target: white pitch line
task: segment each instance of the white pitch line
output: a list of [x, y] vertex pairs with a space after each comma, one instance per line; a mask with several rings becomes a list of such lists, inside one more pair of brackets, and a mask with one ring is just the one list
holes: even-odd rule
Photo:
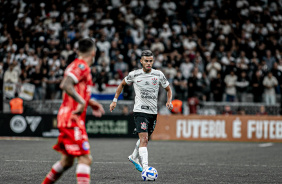
[[259, 144], [258, 147], [263, 147], [261, 148], [265, 147], [268, 147], [273, 146], [273, 143], [261, 143], [263, 144]]
[[18, 141], [40, 141], [44, 140], [44, 138], [36, 137], [0, 137], [0, 140], [11, 141], [17, 140]]

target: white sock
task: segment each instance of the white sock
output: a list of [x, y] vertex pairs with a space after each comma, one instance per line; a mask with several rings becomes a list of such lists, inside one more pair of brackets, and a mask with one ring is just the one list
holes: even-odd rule
[[83, 164], [78, 164], [76, 169], [77, 183], [78, 184], [89, 184], [90, 182], [90, 173], [91, 169], [89, 165]]
[[134, 159], [138, 158], [139, 154], [139, 150], [140, 140], [139, 138], [138, 141], [137, 140], [135, 148], [132, 154], [133, 159], [136, 160]]
[[140, 147], [139, 149], [139, 153], [141, 160], [143, 168], [143, 170], [148, 167], [148, 152], [147, 147]]
[[64, 169], [60, 161], [57, 161], [52, 167], [57, 173], [61, 173], [65, 170]]

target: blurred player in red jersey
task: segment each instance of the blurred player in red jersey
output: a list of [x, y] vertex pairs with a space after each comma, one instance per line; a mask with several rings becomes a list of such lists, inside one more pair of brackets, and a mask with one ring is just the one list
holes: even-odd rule
[[80, 184], [86, 184], [90, 183], [90, 167], [92, 160], [88, 138], [85, 127], [85, 119], [87, 106], [90, 105], [93, 110], [93, 115], [100, 118], [104, 112], [102, 105], [90, 98], [90, 87], [92, 84], [92, 80], [89, 66], [93, 63], [96, 52], [95, 43], [90, 39], [81, 39], [78, 44], [78, 58], [73, 61], [67, 68], [65, 71], [64, 78], [59, 87], [64, 90], [63, 101], [58, 113], [58, 128], [60, 132], [57, 143], [53, 148], [62, 154], [61, 160], [55, 163], [50, 171], [42, 183], [45, 184], [55, 183], [63, 173], [65, 171], [72, 166], [75, 158], [78, 157], [78, 164], [76, 169], [77, 183]]

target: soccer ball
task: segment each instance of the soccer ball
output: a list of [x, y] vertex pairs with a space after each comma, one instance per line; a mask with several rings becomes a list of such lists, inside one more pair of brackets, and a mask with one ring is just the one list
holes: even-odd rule
[[143, 169], [141, 176], [144, 181], [155, 181], [157, 179], [158, 175], [158, 174], [157, 170], [153, 167], [149, 167], [151, 166], [147, 167], [144, 171]]

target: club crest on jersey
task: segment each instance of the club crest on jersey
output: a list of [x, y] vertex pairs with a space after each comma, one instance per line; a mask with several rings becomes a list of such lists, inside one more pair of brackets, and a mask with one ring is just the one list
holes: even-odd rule
[[157, 78], [152, 78], [152, 84], [155, 85], [157, 84]]
[[147, 128], [147, 126], [145, 122], [142, 122], [141, 125], [141, 129], [146, 130]]
[[85, 66], [83, 64], [79, 64], [78, 67], [83, 70], [84, 68], [85, 70]]

